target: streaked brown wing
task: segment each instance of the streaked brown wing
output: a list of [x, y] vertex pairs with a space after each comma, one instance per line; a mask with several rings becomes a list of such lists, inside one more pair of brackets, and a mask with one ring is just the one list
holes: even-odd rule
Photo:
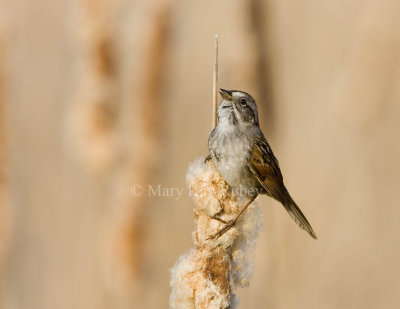
[[282, 175], [279, 166], [279, 164], [267, 142], [265, 139], [259, 139], [253, 147], [252, 156], [249, 167], [265, 190], [267, 194], [281, 202], [289, 214], [300, 227], [309, 233], [312, 237], [316, 239], [316, 235], [307, 219], [291, 197], [284, 184]]
[[268, 144], [265, 140], [259, 140], [254, 146], [252, 152], [252, 156], [250, 164], [250, 169], [255, 175], [262, 185], [267, 192], [266, 193], [281, 202], [284, 197], [282, 194], [282, 190], [286, 191], [285, 190], [283, 182], [283, 178], [279, 167], [278, 162]]

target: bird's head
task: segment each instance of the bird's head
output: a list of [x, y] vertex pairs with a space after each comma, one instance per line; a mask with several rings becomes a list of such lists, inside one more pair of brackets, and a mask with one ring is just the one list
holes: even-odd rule
[[220, 89], [220, 94], [223, 99], [218, 109], [218, 117], [219, 121], [230, 120], [228, 121], [236, 125], [255, 126], [259, 126], [258, 113], [257, 107], [255, 101], [250, 94], [242, 91], [234, 90], [230, 90]]

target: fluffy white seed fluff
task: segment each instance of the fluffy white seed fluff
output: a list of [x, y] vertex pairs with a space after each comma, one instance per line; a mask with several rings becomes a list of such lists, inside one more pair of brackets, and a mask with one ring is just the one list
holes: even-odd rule
[[253, 257], [257, 237], [262, 228], [260, 207], [253, 202], [233, 227], [218, 239], [208, 239], [225, 226], [223, 222], [212, 218], [216, 216], [226, 221], [232, 220], [245, 204], [245, 199], [234, 194], [224, 180], [211, 160], [204, 164], [204, 159], [198, 159], [190, 165], [187, 174], [187, 182], [195, 204], [194, 211], [195, 217], [194, 248], [187, 253], [181, 256], [171, 270], [171, 281], [170, 308], [236, 308], [238, 301], [234, 293], [235, 288], [248, 286], [253, 272]]

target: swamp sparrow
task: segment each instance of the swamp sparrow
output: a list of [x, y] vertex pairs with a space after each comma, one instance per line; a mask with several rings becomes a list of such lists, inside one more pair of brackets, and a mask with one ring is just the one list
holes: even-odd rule
[[279, 201], [298, 225], [316, 239], [316, 235], [307, 219], [291, 197], [284, 184], [278, 161], [275, 157], [259, 126], [258, 111], [254, 99], [247, 93], [241, 91], [220, 89], [220, 93], [223, 99], [218, 109], [218, 123], [209, 136], [208, 145], [211, 157], [220, 173], [233, 190], [240, 188], [240, 192], [245, 192], [249, 200], [240, 212], [233, 220], [226, 222], [226, 226], [212, 237], [219, 237], [231, 228], [240, 216], [259, 194], [265, 194]]

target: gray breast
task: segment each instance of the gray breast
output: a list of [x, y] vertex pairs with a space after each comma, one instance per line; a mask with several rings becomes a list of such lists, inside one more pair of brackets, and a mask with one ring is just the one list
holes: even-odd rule
[[217, 127], [210, 136], [209, 143], [209, 148], [211, 156], [216, 165], [217, 168], [229, 185], [234, 188], [241, 188], [245, 189], [257, 187], [258, 182], [249, 169], [248, 164], [250, 159], [251, 149], [251, 144], [247, 136], [243, 134], [237, 129], [225, 128]]

